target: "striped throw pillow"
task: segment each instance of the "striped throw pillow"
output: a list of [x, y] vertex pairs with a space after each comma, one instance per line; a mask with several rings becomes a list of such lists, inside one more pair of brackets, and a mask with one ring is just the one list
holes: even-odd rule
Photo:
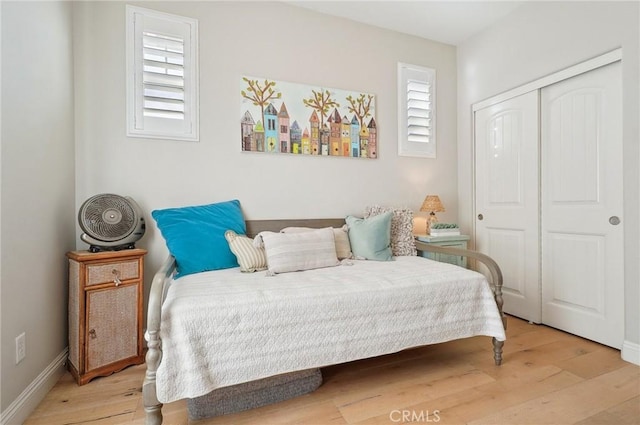
[[255, 248], [253, 245], [253, 240], [245, 235], [239, 235], [231, 230], [227, 230], [224, 235], [229, 245], [230, 251], [236, 256], [241, 272], [253, 272], [267, 269], [267, 261], [264, 248]]
[[261, 232], [267, 258], [269, 273], [273, 274], [313, 269], [334, 266], [339, 264], [336, 252], [333, 228], [325, 228], [299, 233], [285, 233]]
[[[348, 234], [348, 230], [346, 225], [344, 225], [340, 228], [333, 228], [334, 234], [337, 257], [339, 260], [352, 258], [352, 254]], [[279, 232], [284, 233], [295, 233], [311, 231], [317, 229], [306, 227], [286, 227]]]

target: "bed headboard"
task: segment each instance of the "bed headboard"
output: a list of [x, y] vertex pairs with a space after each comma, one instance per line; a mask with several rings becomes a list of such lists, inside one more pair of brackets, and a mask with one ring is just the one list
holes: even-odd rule
[[282, 228], [289, 227], [310, 227], [314, 228], [335, 227], [342, 227], [345, 223], [345, 218], [327, 218], [325, 219], [287, 219], [265, 220], [246, 220], [247, 236], [252, 237], [252, 238], [261, 231], [268, 231], [279, 232]]

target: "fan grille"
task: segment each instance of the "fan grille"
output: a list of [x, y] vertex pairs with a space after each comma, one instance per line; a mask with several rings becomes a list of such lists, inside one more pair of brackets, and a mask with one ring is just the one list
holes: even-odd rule
[[89, 198], [82, 206], [79, 215], [79, 222], [80, 226], [85, 233], [94, 238], [103, 241], [116, 241], [124, 238], [134, 231], [137, 221], [136, 213], [126, 198], [118, 195], [110, 194], [101, 194]]

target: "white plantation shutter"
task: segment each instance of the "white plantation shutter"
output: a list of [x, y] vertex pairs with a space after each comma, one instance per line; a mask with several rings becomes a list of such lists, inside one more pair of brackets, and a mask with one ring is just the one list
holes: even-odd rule
[[137, 7], [127, 6], [127, 108], [128, 136], [185, 140], [198, 140], [198, 83], [197, 60], [197, 20], [163, 13]]
[[407, 83], [407, 133], [409, 142], [415, 142], [428, 143], [430, 139], [430, 120], [431, 114], [430, 91], [430, 84], [417, 80], [409, 80]]
[[143, 44], [143, 94], [144, 98], [143, 111], [144, 116], [184, 120], [184, 42], [183, 38], [173, 37], [144, 31], [142, 36]]
[[417, 156], [435, 158], [436, 151], [435, 134], [435, 70], [418, 66], [398, 63], [398, 92], [399, 98], [398, 102], [399, 116], [399, 156]]

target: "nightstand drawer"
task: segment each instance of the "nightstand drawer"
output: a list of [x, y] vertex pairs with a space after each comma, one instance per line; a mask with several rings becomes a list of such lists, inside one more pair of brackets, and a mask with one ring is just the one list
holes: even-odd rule
[[114, 263], [91, 265], [87, 265], [87, 285], [91, 285], [135, 279], [140, 276], [139, 264], [139, 260], [131, 260]]

